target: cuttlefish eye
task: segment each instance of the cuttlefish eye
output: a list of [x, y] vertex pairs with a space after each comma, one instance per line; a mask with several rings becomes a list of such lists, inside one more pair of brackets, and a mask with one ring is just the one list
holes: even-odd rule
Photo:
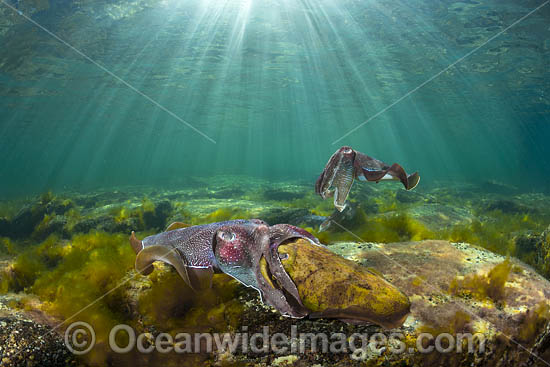
[[235, 265], [239, 264], [246, 259], [246, 252], [242, 239], [238, 237], [236, 233], [232, 231], [219, 231], [217, 234], [218, 242], [216, 252], [222, 262], [228, 265], [230, 264]]
[[235, 233], [222, 231], [223, 232], [219, 232], [218, 236], [224, 241], [231, 242], [235, 240], [236, 238], [236, 237]]

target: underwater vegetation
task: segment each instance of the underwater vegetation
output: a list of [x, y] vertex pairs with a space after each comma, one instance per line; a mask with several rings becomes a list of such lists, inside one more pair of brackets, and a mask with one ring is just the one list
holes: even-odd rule
[[[128, 236], [124, 234], [111, 234], [95, 231], [85, 234], [78, 234], [68, 241], [52, 235], [38, 245], [24, 250], [9, 267], [0, 274], [0, 292], [24, 292], [29, 295], [26, 302], [24, 297], [20, 307], [25, 308], [31, 297], [39, 297], [41, 310], [64, 321], [79, 311], [78, 319], [94, 326], [99, 346], [84, 358], [92, 365], [102, 365], [109, 354], [106, 343], [111, 327], [124, 322], [137, 330], [158, 325], [163, 330], [224, 331], [237, 323], [241, 314], [242, 305], [235, 299], [235, 292], [240, 284], [223, 275], [214, 277], [213, 288], [198, 295], [191, 290], [171, 268], [165, 268], [154, 272], [149, 279], [139, 276], [133, 270], [135, 255], [128, 243]], [[122, 334], [120, 343], [125, 342]], [[139, 291], [139, 296], [134, 293]]]
[[519, 337], [521, 341], [529, 345], [533, 343], [537, 337], [547, 325], [550, 320], [550, 306], [546, 303], [540, 303], [536, 308], [529, 310], [522, 315]]
[[516, 239], [520, 233], [527, 231], [541, 230], [546, 226], [547, 218], [542, 216], [532, 215], [525, 213], [505, 213], [499, 210], [484, 213], [480, 213], [479, 217], [470, 223], [459, 224], [440, 232], [440, 237], [455, 242], [465, 242], [479, 245], [493, 252], [505, 255], [520, 255], [516, 248]]
[[[168, 223], [180, 221], [193, 225], [236, 219], [264, 218], [271, 224], [289, 221], [309, 231], [330, 247], [344, 240], [351, 246], [360, 241], [384, 243], [437, 239], [471, 243], [504, 255], [516, 256], [531, 264], [548, 264], [548, 231], [540, 233], [549, 223], [545, 209], [522, 199], [477, 198], [476, 194], [439, 196], [436, 191], [407, 191], [386, 186], [358, 185], [350, 195], [349, 206], [337, 220], [353, 234], [335, 225], [319, 232], [319, 223], [334, 212], [333, 202], [320, 200], [312, 190], [295, 185], [275, 187], [264, 197], [265, 185], [241, 194], [224, 183], [223, 189], [231, 192], [231, 199], [216, 195], [210, 198], [201, 190], [190, 192], [122, 192], [64, 196], [48, 193], [24, 204], [5, 218], [11, 230], [0, 234], [0, 259], [6, 264], [0, 272], [0, 293], [19, 292], [20, 300], [10, 305], [21, 310], [39, 310], [62, 321], [111, 289], [117, 288], [80, 314], [78, 318], [96, 326], [98, 345], [83, 361], [88, 365], [102, 366], [115, 358], [117, 364], [138, 366], [159, 363], [169, 366], [181, 364], [181, 356], [127, 355], [114, 357], [107, 346], [108, 332], [113, 324], [126, 323], [139, 332], [151, 332], [151, 344], [158, 332], [238, 332], [243, 321], [255, 325], [256, 319], [275, 324], [282, 322], [277, 314], [270, 312], [241, 284], [224, 274], [214, 275], [212, 288], [195, 294], [170, 266], [159, 266], [146, 278], [133, 271], [135, 257], [128, 243], [129, 230], [137, 230], [139, 238], [163, 231]], [[500, 310], [511, 294], [506, 281], [518, 275], [512, 261], [505, 261], [484, 272], [448, 279], [448, 292], [468, 303], [476, 301]], [[456, 307], [450, 307], [448, 311], [427, 307], [418, 331], [456, 332], [477, 330], [476, 320]], [[533, 343], [549, 318], [547, 304], [542, 304], [517, 315], [517, 329], [525, 343]], [[423, 276], [409, 279], [398, 287], [414, 302], [410, 292], [422, 292], [427, 278]], [[292, 268], [293, 256], [289, 256], [285, 267], [295, 278], [304, 273], [304, 268]], [[307, 292], [302, 294], [310, 308], [322, 307], [320, 300]], [[204, 363], [208, 355], [187, 356], [190, 365]], [[15, 217], [23, 230], [16, 235], [12, 230]], [[374, 267], [372, 274], [385, 273], [386, 268]], [[127, 339], [123, 333], [116, 336], [122, 345]], [[414, 344], [414, 336], [407, 336], [406, 343]], [[326, 320], [316, 321], [328, 328]], [[281, 251], [291, 252], [287, 246]]]
[[332, 231], [319, 232], [311, 227], [311, 231], [324, 243], [330, 243], [340, 241], [348, 241], [355, 242], [359, 241], [389, 243], [389, 242], [414, 241], [436, 238], [434, 232], [429, 229], [421, 222], [412, 218], [407, 213], [390, 213], [373, 217], [366, 214], [361, 207], [358, 207], [353, 221], [346, 226], [352, 233], [343, 230], [337, 231], [339, 226], [331, 226], [336, 230]]
[[173, 208], [170, 201], [165, 200], [155, 203], [147, 197], [144, 197], [138, 206], [131, 208], [124, 206], [113, 207], [109, 213], [112, 217], [115, 223], [119, 226], [119, 230], [128, 227], [133, 227], [133, 230], [140, 230], [151, 229], [162, 230], [167, 224], [167, 219], [173, 212]]
[[251, 214], [245, 210], [243, 210], [236, 208], [220, 208], [208, 214], [205, 218], [196, 218], [192, 220], [192, 224], [203, 224], [238, 219], [247, 219], [251, 218]]
[[449, 293], [456, 295], [460, 295], [461, 297], [470, 296], [482, 301], [489, 299], [495, 302], [499, 302], [505, 298], [505, 285], [509, 275], [513, 268], [513, 266], [509, 259], [508, 259], [492, 268], [486, 275], [475, 274], [454, 278], [449, 287]]
[[212, 288], [200, 291], [200, 295], [193, 292], [182, 280], [178, 274], [164, 267], [162, 271], [156, 271], [149, 277], [152, 285], [150, 289], [139, 296], [139, 311], [143, 316], [144, 322], [148, 324], [161, 325], [164, 330], [219, 331], [230, 330], [236, 327], [240, 319], [242, 311], [242, 304], [234, 297], [239, 286], [238, 282], [223, 274], [215, 275], [212, 282]]
[[0, 254], [14, 255], [16, 250], [16, 246], [12, 240], [10, 238], [6, 237], [0, 237]]
[[529, 233], [517, 237], [515, 241], [516, 251], [516, 255], [522, 260], [538, 269], [540, 273], [550, 279], [550, 226], [540, 234], [534, 233]]

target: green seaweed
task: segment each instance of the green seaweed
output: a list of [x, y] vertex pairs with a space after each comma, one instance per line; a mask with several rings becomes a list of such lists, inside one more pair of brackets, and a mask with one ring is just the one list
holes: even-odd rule
[[16, 245], [10, 238], [6, 237], [0, 237], [0, 254], [4, 253], [5, 254], [10, 255], [14, 255], [16, 251]]
[[536, 307], [525, 312], [523, 316], [519, 330], [519, 339], [528, 345], [532, 344], [540, 334], [550, 320], [550, 306], [547, 302], [542, 302], [536, 306]]
[[43, 238], [43, 237], [47, 230], [51, 222], [55, 219], [56, 215], [55, 212], [49, 214], [45, 214], [42, 220], [34, 229], [33, 233], [31, 234], [31, 238]]
[[[135, 255], [129, 245], [127, 234], [108, 234], [97, 230], [89, 233], [76, 235], [70, 240], [61, 240], [55, 236], [51, 236], [40, 244], [24, 251], [0, 278], [0, 292], [24, 292], [37, 295], [42, 303], [41, 308], [48, 313], [64, 320], [78, 313], [76, 320], [86, 322], [93, 326], [97, 340], [96, 347], [84, 358], [93, 365], [104, 365], [111, 356], [107, 346], [109, 332], [116, 324], [125, 323], [141, 331], [144, 324], [161, 328], [165, 331], [224, 331], [237, 325], [242, 314], [242, 304], [235, 297], [235, 291], [240, 285], [229, 277], [222, 275], [215, 275], [212, 289], [199, 293], [193, 292], [178, 275], [167, 266], [155, 271], [149, 278], [138, 275], [133, 270]], [[141, 288], [138, 301], [143, 324], [136, 317], [132, 284], [137, 281], [152, 285]], [[127, 355], [128, 361], [136, 356]]]
[[64, 228], [68, 233], [72, 233], [74, 229], [74, 228], [79, 222], [82, 218], [82, 217], [79, 210], [75, 208], [71, 208], [65, 213], [65, 217], [67, 220], [66, 224], [65, 224]]
[[347, 231], [331, 232], [332, 231], [319, 232], [312, 228], [308, 228], [324, 243], [330, 243], [338, 241], [351, 241], [355, 242], [359, 241], [385, 243], [407, 241], [414, 241], [435, 238], [435, 234], [419, 221], [412, 218], [408, 215], [404, 213], [399, 213], [389, 214], [372, 217], [367, 216], [364, 211], [359, 208], [350, 229], [351, 233]]
[[55, 198], [55, 196], [51, 190], [45, 192], [40, 195], [39, 200], [42, 205], [46, 204], [54, 200]]
[[[123, 278], [132, 267], [135, 255], [128, 244], [127, 236], [119, 234], [115, 235], [93, 231], [89, 233], [75, 236], [69, 241], [62, 241], [52, 235], [39, 245], [29, 249], [22, 253], [10, 267], [8, 281], [3, 286], [4, 290], [16, 292], [24, 290], [40, 297], [43, 310], [62, 319], [66, 319], [79, 312], [77, 320], [87, 322], [93, 326], [99, 341], [106, 341], [111, 328], [122, 321], [129, 322], [129, 317], [123, 313], [126, 311]], [[98, 351], [91, 351], [90, 359], [97, 357]]]
[[139, 312], [145, 316], [144, 320], [145, 324], [159, 325], [165, 330], [199, 330], [222, 331], [232, 327], [236, 327], [242, 313], [242, 304], [235, 297], [235, 292], [239, 284], [231, 278], [222, 274], [214, 276], [211, 289], [203, 290], [199, 293], [193, 291], [181, 278], [176, 272], [161, 268], [149, 276], [152, 284], [150, 289], [140, 294], [139, 301]]
[[508, 258], [505, 261], [492, 268], [486, 275], [472, 274], [462, 278], [458, 278], [453, 279], [449, 287], [449, 290], [451, 294], [463, 296], [469, 295], [479, 300], [485, 300], [489, 299], [495, 302], [500, 302], [504, 300], [506, 292], [505, 285], [513, 266]]
[[[449, 315], [441, 318], [435, 318], [428, 323], [421, 325], [417, 330], [417, 335], [421, 333], [429, 333], [432, 335], [439, 335], [444, 333], [448, 333], [454, 335], [461, 332], [467, 331], [470, 326], [471, 319], [471, 315], [461, 310], [457, 310]], [[440, 313], [433, 312], [435, 314], [440, 315]]]
[[203, 218], [191, 218], [191, 224], [202, 224], [237, 219], [247, 219], [251, 218], [251, 214], [246, 210], [239, 209], [235, 208], [224, 208], [220, 208], [212, 212]]
[[25, 251], [17, 257], [16, 261], [3, 271], [2, 276], [3, 289], [6, 291], [20, 292], [31, 286], [42, 272], [52, 265], [56, 264], [61, 257], [60, 253], [57, 249], [56, 245], [58, 238], [52, 235], [38, 246]]

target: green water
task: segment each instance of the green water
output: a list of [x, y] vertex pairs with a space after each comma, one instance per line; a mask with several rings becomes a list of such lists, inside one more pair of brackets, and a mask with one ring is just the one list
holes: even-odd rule
[[[237, 332], [268, 327], [282, 332], [297, 324], [305, 332], [370, 332], [378, 326], [345, 324], [333, 319], [290, 319], [263, 303], [258, 293], [235, 280], [232, 273], [214, 275], [212, 288], [195, 294], [172, 268], [157, 261], [150, 277], [134, 271], [140, 240], [163, 231], [174, 221], [182, 227], [239, 219], [260, 218], [271, 226], [282, 223], [301, 227], [327, 246], [334, 261], [351, 260], [346, 267], [382, 275], [412, 301], [412, 312], [402, 329], [410, 343], [420, 331], [459, 333], [473, 331], [487, 334], [492, 345], [488, 354], [405, 354], [401, 357], [368, 352], [370, 359], [361, 363], [347, 355], [315, 352], [281, 356], [300, 365], [468, 365], [523, 365], [529, 353], [549, 360], [550, 271], [550, 0], [0, 0], [0, 366], [160, 366], [283, 365], [275, 354], [225, 353], [180, 355], [157, 353], [116, 353], [107, 346], [114, 325], [129, 324], [139, 333]], [[331, 155], [344, 144], [389, 164], [398, 163], [410, 174], [418, 170], [422, 180], [409, 192], [398, 182], [354, 183], [343, 211], [336, 211], [332, 199], [323, 200], [314, 190], [315, 181]], [[292, 268], [304, 273], [303, 287], [312, 289], [311, 304], [325, 304], [316, 297], [349, 298], [349, 288], [380, 289], [353, 276], [341, 284], [333, 266], [312, 265], [316, 254], [327, 249], [312, 245], [311, 256], [294, 257]], [[188, 237], [205, 241], [177, 244], [181, 263], [213, 249], [212, 260], [219, 254], [227, 234], [226, 230]], [[89, 322], [97, 333], [97, 345], [86, 355], [69, 354], [67, 333], [72, 322]], [[279, 264], [287, 260], [271, 242], [270, 253], [255, 257], [264, 283], [278, 274], [264, 258], [272, 254]], [[385, 312], [396, 301], [383, 291], [384, 301], [371, 302]], [[337, 284], [329, 293], [306, 282], [315, 273], [320, 285]], [[286, 285], [274, 279], [286, 296], [295, 288], [283, 289], [301, 278], [291, 273]], [[251, 253], [268, 243], [255, 237], [246, 244]], [[295, 253], [304, 253], [303, 243]]]
[[202, 1], [5, 1], [0, 4], [0, 112], [1, 194], [3, 198], [45, 191], [141, 184], [155, 185], [182, 184], [187, 178], [234, 174], [270, 179], [294, 179], [312, 184], [330, 155], [343, 144], [388, 162], [398, 162], [409, 171], [420, 170], [424, 185], [443, 180], [474, 182], [493, 180], [539, 191], [548, 189], [550, 121], [550, 8], [541, 1], [321, 1], [206, 0]]

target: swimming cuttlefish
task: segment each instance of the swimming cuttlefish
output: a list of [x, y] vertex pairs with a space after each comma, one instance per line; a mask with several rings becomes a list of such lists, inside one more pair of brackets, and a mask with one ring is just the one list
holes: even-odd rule
[[[301, 283], [296, 284], [286, 269], [301, 269], [302, 273], [294, 271], [295, 276], [301, 276], [307, 265], [296, 264], [296, 255], [289, 259], [288, 245], [297, 245], [299, 254], [307, 247], [309, 252], [326, 254], [340, 258], [331, 252], [312, 235], [303, 229], [287, 224], [270, 225], [259, 219], [235, 220], [188, 227], [180, 223], [174, 223], [168, 227], [167, 231], [138, 240], [133, 231], [129, 241], [136, 254], [135, 266], [137, 271], [145, 275], [152, 273], [154, 261], [161, 261], [173, 266], [186, 283], [195, 291], [211, 287], [213, 273], [225, 273], [246, 286], [251, 287], [259, 292], [262, 300], [275, 308], [283, 315], [296, 318], [311, 317], [329, 317], [357, 323], [373, 323], [388, 327], [400, 326], [409, 310], [408, 299], [392, 285], [379, 277], [373, 278], [371, 273], [365, 289], [370, 298], [361, 298], [363, 304], [369, 303], [365, 299], [373, 300], [379, 293], [386, 301], [388, 292], [396, 295], [384, 310], [383, 314], [367, 305], [362, 308], [346, 299], [345, 307], [339, 308], [333, 306], [329, 309], [309, 308], [304, 304], [301, 294], [305, 288], [312, 288]], [[349, 270], [351, 281], [357, 282], [357, 269]], [[330, 283], [331, 275], [327, 274], [327, 280], [319, 278], [319, 282]], [[335, 292], [341, 294], [343, 286], [339, 283]], [[334, 295], [323, 295], [334, 299]], [[322, 271], [322, 267], [314, 272]], [[320, 260], [324, 262], [332, 260]]]
[[402, 167], [396, 163], [390, 166], [383, 162], [357, 151], [347, 146], [343, 146], [334, 153], [330, 158], [315, 184], [315, 192], [325, 199], [334, 195], [334, 205], [339, 212], [343, 211], [346, 206], [345, 203], [355, 178], [364, 181], [372, 181], [377, 182], [385, 180], [398, 180], [403, 184], [406, 190], [410, 190], [417, 186], [420, 179], [418, 172], [408, 175]]

